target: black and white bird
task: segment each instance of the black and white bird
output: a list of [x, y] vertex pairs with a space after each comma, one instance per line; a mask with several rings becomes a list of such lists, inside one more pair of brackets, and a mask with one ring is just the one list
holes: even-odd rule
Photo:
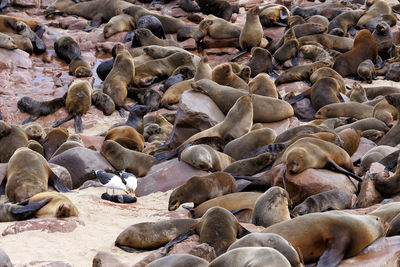
[[108, 173], [103, 170], [96, 170], [98, 171], [93, 171], [93, 172], [100, 182], [104, 187], [113, 189], [113, 195], [114, 193], [114, 189], [126, 191], [124, 192], [128, 194], [130, 193], [127, 190], [125, 183], [124, 183], [122, 178], [112, 173]]
[[119, 172], [119, 173], [122, 180], [126, 186], [129, 192], [130, 192], [134, 195], [135, 195], [135, 191], [137, 187], [137, 179], [135, 175], [131, 173], [127, 172], [124, 170], [122, 171]]

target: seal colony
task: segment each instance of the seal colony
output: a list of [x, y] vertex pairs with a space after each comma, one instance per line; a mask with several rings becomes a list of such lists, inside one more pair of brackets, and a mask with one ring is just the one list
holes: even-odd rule
[[[134, 187], [128, 180], [120, 179], [118, 188], [135, 192], [137, 199], [124, 194], [93, 196], [90, 201], [116, 209], [140, 210], [142, 196], [160, 190], [171, 190], [158, 208], [167, 215], [141, 221], [130, 226], [116, 222], [120, 234], [103, 241], [121, 248], [118, 253], [160, 249], [138, 265], [160, 266], [167, 264], [200, 264], [206, 266], [242, 266], [247, 262], [262, 266], [301, 266], [312, 264], [319, 266], [336, 266], [348, 258], [356, 260], [359, 253], [379, 239], [398, 235], [399, 209], [394, 205], [386, 204], [372, 214], [356, 215], [348, 212], [360, 214], [355, 208], [367, 208], [382, 201], [396, 203], [399, 192], [399, 140], [400, 85], [383, 86], [380, 79], [398, 80], [399, 50], [396, 7], [387, 1], [373, 0], [365, 3], [336, 1], [281, 5], [270, 2], [233, 4], [224, 0], [200, 1], [152, 1], [104, 0], [82, 1], [55, 0], [46, 10], [46, 15], [33, 15], [34, 19], [18, 18], [20, 8], [1, 3], [0, 28], [0, 53], [17, 58], [3, 64], [15, 91], [2, 95], [7, 100], [0, 107], [0, 162], [7, 165], [6, 176], [0, 178], [0, 221], [28, 220], [37, 218], [81, 216], [81, 209], [68, 197], [83, 192], [76, 188], [84, 183], [83, 189], [96, 185], [94, 172], [115, 178], [117, 173], [131, 172], [136, 181]], [[15, 82], [37, 70], [44, 73], [55, 66], [50, 97], [42, 97], [34, 90], [20, 89], [35, 82], [28, 78], [19, 84]], [[197, 234], [209, 254], [165, 256], [174, 252], [191, 234]], [[253, 236], [242, 222], [259, 226], [261, 232]], [[23, 55], [33, 66], [23, 66]], [[177, 214], [179, 219], [159, 220]], [[74, 128], [66, 122], [74, 118]], [[68, 175], [56, 169], [61, 166]]]

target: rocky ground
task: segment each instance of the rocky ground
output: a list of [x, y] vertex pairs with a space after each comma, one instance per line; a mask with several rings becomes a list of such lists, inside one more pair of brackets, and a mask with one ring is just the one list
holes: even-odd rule
[[[132, 204], [116, 204], [99, 199], [105, 188], [86, 188], [67, 195], [79, 209], [79, 218], [53, 219], [38, 219], [14, 223], [0, 223], [0, 248], [5, 251], [16, 266], [90, 266], [95, 255], [101, 251], [112, 253], [98, 255], [99, 260], [104, 262], [105, 266], [143, 266], [152, 259], [157, 258], [158, 252], [127, 253], [114, 246], [115, 239], [120, 232], [131, 224], [148, 221], [157, 221], [173, 218], [189, 218], [189, 213], [181, 207], [176, 212], [168, 212], [167, 207], [168, 199], [172, 189], [178, 186], [194, 175], [206, 174], [206, 172], [195, 169], [175, 158], [166, 162], [153, 166], [149, 173], [139, 180], [137, 191], [138, 201]], [[83, 58], [92, 66], [93, 76], [89, 80], [95, 90], [101, 89], [101, 81], [95, 72], [96, 67], [105, 59], [111, 58], [111, 50], [114, 45], [123, 41], [125, 33], [119, 33], [107, 39], [103, 36], [104, 24], [90, 32], [83, 31], [89, 22], [85, 19], [71, 16], [48, 19], [44, 18], [44, 11], [54, 0], [12, 0], [2, 14], [12, 16], [32, 19], [47, 26], [42, 39], [46, 44], [47, 52], [41, 55], [31, 55], [18, 49], [12, 51], [0, 48], [0, 110], [5, 121], [14, 124], [19, 124], [30, 115], [19, 112], [16, 102], [25, 95], [38, 100], [49, 100], [63, 95], [68, 90], [68, 84], [75, 78], [68, 73], [68, 65], [58, 58], [54, 51], [54, 42], [63, 35], [70, 35], [79, 43]], [[184, 141], [190, 131], [184, 125], [196, 125], [196, 132], [222, 121], [225, 117], [211, 99], [199, 93], [188, 91], [182, 95], [178, 111], [181, 120], [175, 123], [182, 126], [174, 130], [172, 139]], [[332, 189], [339, 189], [354, 194], [355, 189], [346, 176], [326, 170], [316, 170], [310, 169], [300, 174], [287, 177], [287, 188], [293, 201], [298, 204], [308, 196]], [[400, 236], [381, 238], [368, 247], [358, 256], [342, 261], [339, 266], [398, 266], [400, 255]], [[106, 116], [93, 105], [87, 114], [83, 116], [83, 132], [82, 137], [85, 147], [93, 146], [99, 151], [104, 138], [96, 135], [106, 130], [114, 123], [125, 121], [116, 111], [110, 116]], [[238, 53], [238, 40], [230, 40], [231, 46], [223, 45], [211, 38], [205, 39], [206, 48], [202, 53], [209, 56], [211, 68], [228, 60]], [[348, 212], [364, 214], [378, 207], [383, 198], [375, 189], [371, 181], [366, 181], [363, 185], [359, 198], [359, 209]], [[164, 6], [156, 5], [155, 9], [161, 13], [181, 18], [189, 24], [194, 24], [185, 18], [189, 14], [175, 7], [179, 1], [175, 0]], [[275, 131], [277, 135], [292, 127], [300, 125], [299, 119], [292, 117], [279, 122], [263, 124]], [[236, 24], [243, 26], [245, 21], [245, 10], [255, 5], [267, 5], [267, 0], [240, 1], [240, 13], [234, 17]], [[302, 92], [309, 87], [303, 81], [278, 86], [281, 97], [290, 92]], [[66, 109], [61, 109], [53, 114], [40, 118], [36, 121], [44, 127], [50, 127], [54, 122], [67, 115]], [[354, 162], [376, 145], [363, 137], [358, 151], [351, 158]], [[199, 243], [195, 236], [180, 245], [175, 246], [170, 253], [187, 252]], [[274, 39], [282, 37], [285, 27], [272, 27], [264, 30], [264, 35]], [[196, 42], [192, 39], [179, 43], [186, 49], [198, 55]], [[379, 77], [372, 85], [400, 86], [400, 84]], [[392, 27], [395, 45], [400, 42], [400, 36], [397, 26]], [[80, 159], [83, 163], [91, 157], [98, 160], [99, 153], [87, 155], [83, 154]], [[73, 120], [63, 125], [70, 133], [74, 133]], [[71, 166], [64, 166], [70, 173], [69, 179], [74, 181], [77, 174], [70, 171]], [[0, 169], [0, 181], [4, 178], [6, 165], [1, 164]], [[281, 185], [280, 175], [276, 174], [273, 184]], [[251, 55], [246, 54], [237, 63], [247, 62]], [[347, 85], [352, 85], [354, 81], [350, 79], [345, 79]], [[249, 230], [258, 231], [256, 227], [247, 226]], [[176, 39], [176, 35], [167, 35], [168, 38]], [[300, 65], [311, 61], [300, 60]], [[129, 105], [135, 104], [134, 100], [128, 100]], [[300, 5], [304, 1], [294, 1]], [[160, 113], [167, 112], [161, 108]], [[380, 170], [381, 166], [374, 166]], [[2, 196], [1, 201], [6, 199]]]

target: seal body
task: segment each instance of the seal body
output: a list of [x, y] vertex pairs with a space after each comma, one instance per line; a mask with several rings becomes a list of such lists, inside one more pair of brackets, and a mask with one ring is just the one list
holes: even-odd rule
[[54, 44], [54, 49], [58, 57], [62, 59], [67, 63], [69, 64], [75, 58], [80, 57], [81, 53], [79, 45], [72, 37], [68, 36], [64, 36], [58, 39], [57, 39], [55, 43]]
[[263, 38], [263, 31], [262, 26], [260, 22], [259, 15], [260, 11], [257, 5], [256, 7], [252, 8], [247, 12], [246, 17], [246, 21], [242, 31], [241, 32], [239, 39], [239, 43], [242, 50], [245, 50], [249, 51], [254, 47], [260, 46], [262, 38]]

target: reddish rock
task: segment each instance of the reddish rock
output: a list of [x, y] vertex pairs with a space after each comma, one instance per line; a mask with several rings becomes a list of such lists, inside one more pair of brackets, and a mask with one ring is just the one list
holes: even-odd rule
[[374, 183], [371, 179], [369, 175], [365, 175], [362, 183], [361, 184], [361, 188], [355, 204], [357, 208], [365, 208], [371, 206], [380, 202], [384, 199], [382, 195], [376, 190]]
[[375, 241], [356, 256], [342, 261], [338, 266], [339, 267], [361, 266], [366, 267], [374, 267], [381, 266], [394, 267], [400, 265], [400, 236], [396, 236], [392, 237], [383, 237]]
[[214, 248], [206, 243], [201, 243], [201, 244], [194, 246], [188, 253], [195, 256], [202, 258], [210, 262], [216, 258], [216, 254]]
[[197, 45], [195, 39], [191, 38], [188, 39], [184, 41], [179, 43], [182, 48], [188, 50], [195, 50], [197, 49]]
[[82, 140], [85, 147], [93, 147], [98, 151], [102, 150], [101, 149], [101, 147], [104, 141], [104, 137], [102, 136], [92, 136], [80, 135]]
[[375, 162], [371, 164], [369, 171], [370, 174], [375, 173], [384, 172], [385, 168], [385, 166], [377, 162]]
[[361, 137], [360, 144], [357, 150], [351, 157], [352, 162], [354, 162], [361, 158], [364, 155], [371, 149], [377, 145], [372, 141], [363, 137]]
[[151, 263], [152, 262], [165, 256], [167, 256], [166, 255], [165, 251], [161, 248], [155, 251], [138, 262], [131, 267], [144, 267]]
[[207, 96], [201, 93], [194, 92], [192, 89], [184, 92], [181, 97], [171, 137], [171, 143], [173, 147], [176, 147], [190, 137], [195, 134], [211, 127], [224, 120], [225, 116], [214, 102]]
[[218, 39], [214, 39], [208, 36], [206, 36], [203, 38], [203, 42], [206, 48], [217, 48], [230, 47], [234, 47], [240, 49], [239, 40], [239, 38], [234, 38]]
[[139, 179], [138, 180], [138, 185], [136, 191], [136, 196], [139, 197], [147, 195], [155, 192], [160, 191], [164, 192], [177, 187], [184, 183], [189, 179], [194, 176], [200, 176], [208, 174], [207, 172], [200, 170], [196, 169], [185, 163], [176, 158], [171, 160], [155, 165], [151, 168], [147, 175]]
[[51, 159], [49, 163], [57, 164], [64, 167], [68, 170], [71, 175], [73, 186], [73, 188], [77, 188], [82, 185], [85, 181], [96, 178], [92, 172], [94, 170], [110, 170], [114, 171], [114, 169], [104, 157], [98, 152], [90, 149], [79, 147], [75, 147], [64, 152]]
[[19, 49], [11, 50], [0, 48], [0, 66], [2, 70], [9, 69], [13, 69], [17, 68], [28, 69], [32, 68], [32, 62], [30, 58], [28, 53]]
[[115, 256], [112, 254], [108, 252], [103, 251], [99, 251], [95, 256], [93, 259], [93, 263], [92, 267], [105, 267], [109, 266], [120, 267], [128, 267], [129, 265], [122, 262]]
[[289, 129], [300, 125], [300, 121], [295, 117], [292, 117], [278, 122], [268, 123], [262, 123], [264, 126], [270, 128], [274, 130], [277, 136], [285, 131]]
[[269, 28], [264, 28], [264, 36], [268, 37], [274, 40], [282, 38], [284, 36], [285, 28], [286, 27], [267, 27]]
[[301, 93], [305, 91], [311, 87], [304, 82], [302, 81], [298, 81], [296, 82], [286, 83], [278, 85], [277, 88], [281, 95], [282, 96], [283, 96], [290, 92], [293, 92], [297, 94]]
[[68, 170], [65, 168], [61, 166], [54, 164], [51, 163], [49, 164], [52, 171], [57, 175], [67, 188], [72, 189], [72, 181], [71, 176]]
[[37, 7], [41, 4], [39, 4], [39, 0], [13, 0], [12, 3], [12, 5], [22, 7]]
[[256, 233], [260, 232], [265, 229], [264, 227], [255, 225], [251, 223], [245, 223], [241, 222], [240, 225], [246, 229], [248, 231], [252, 233]]
[[25, 221], [19, 221], [9, 226], [3, 231], [2, 236], [6, 236], [12, 234], [17, 234], [22, 232], [39, 230], [44, 231], [51, 233], [57, 232], [68, 233], [73, 231], [79, 226], [77, 225], [85, 226], [85, 223], [77, 217], [69, 217], [67, 218], [43, 218], [33, 219]]
[[292, 105], [294, 111], [295, 117], [302, 121], [310, 121], [314, 119], [315, 110], [313, 108], [311, 104], [311, 102], [309, 98], [305, 98], [297, 102]]
[[199, 240], [199, 236], [194, 234], [194, 235], [189, 236], [188, 238], [183, 241], [176, 244], [169, 250], [168, 255], [179, 254], [186, 254], [190, 252], [191, 250], [191, 249], [200, 244]]
[[348, 177], [342, 174], [323, 169], [308, 169], [298, 174], [294, 175], [287, 173], [285, 182], [286, 186], [284, 186], [282, 181], [283, 175], [283, 164], [279, 164], [271, 170], [269, 174], [271, 178], [271, 186], [280, 186], [285, 188], [289, 194], [294, 206], [304, 201], [308, 197], [323, 192], [331, 190], [341, 190], [354, 195], [357, 189], [354, 185], [358, 183], [353, 179], [354, 184], [350, 181]]

